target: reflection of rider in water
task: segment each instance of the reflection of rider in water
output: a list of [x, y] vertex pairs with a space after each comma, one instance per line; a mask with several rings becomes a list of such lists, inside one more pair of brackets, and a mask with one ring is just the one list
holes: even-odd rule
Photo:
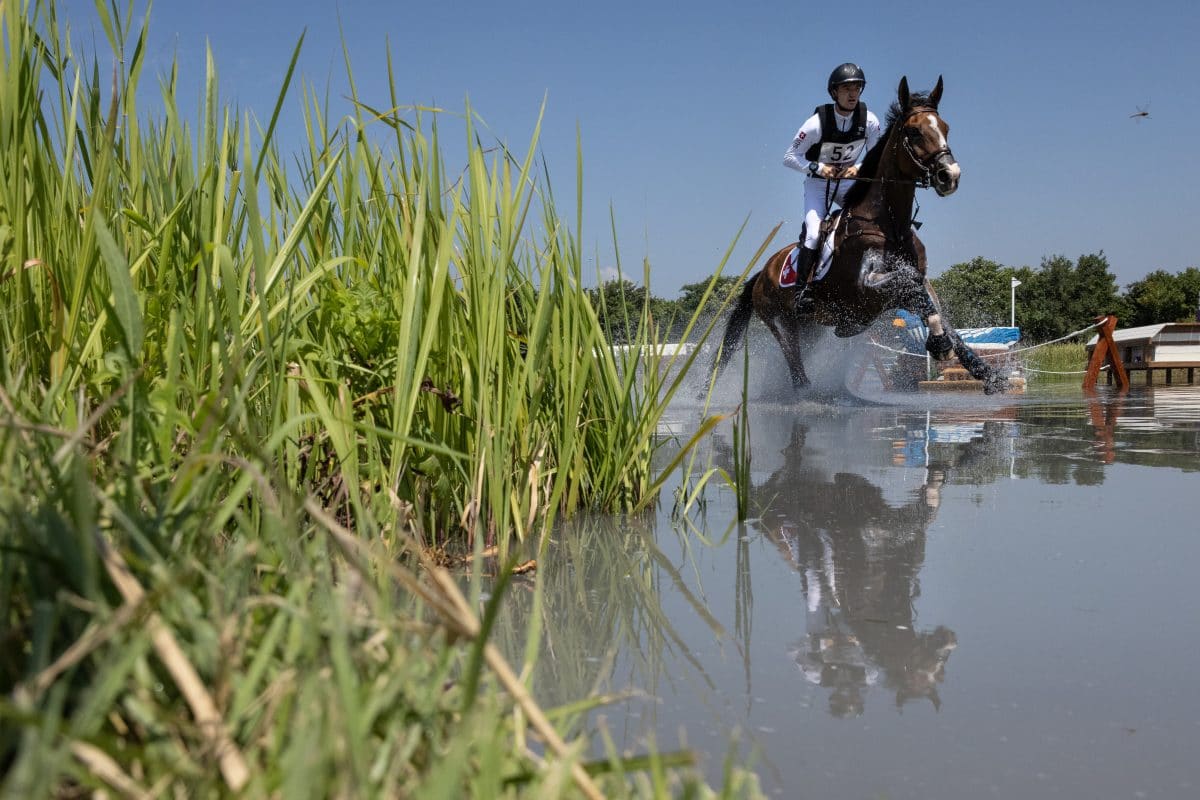
[[882, 490], [860, 475], [840, 473], [831, 478], [803, 466], [803, 425], [795, 426], [784, 464], [754, 495], [773, 499], [761, 517], [767, 533], [800, 575], [806, 604], [806, 636], [790, 652], [807, 680], [830, 689], [829, 711], [839, 717], [862, 714], [867, 687], [883, 684], [894, 691], [898, 707], [914, 698], [928, 698], [936, 708], [941, 704], [936, 688], [944, 676], [944, 666], [957, 641], [953, 632], [941, 626], [931, 632], [916, 630], [914, 602], [919, 595], [918, 575], [924, 560], [925, 531], [937, 512], [944, 472], [931, 466], [925, 482], [905, 504], [895, 508], [884, 499]]
[[[830, 712], [839, 717], [860, 715], [864, 708], [864, 688], [877, 684], [878, 671], [865, 654], [857, 636], [852, 632], [839, 607], [826, 601], [836, 592], [836, 587], [828, 585], [833, 573], [809, 567], [801, 571], [804, 595], [806, 600], [806, 639], [799, 642], [789, 651], [805, 678], [811, 683], [832, 689], [829, 701]], [[800, 537], [795, 531], [786, 531], [782, 534], [790, 541], [798, 541]]]

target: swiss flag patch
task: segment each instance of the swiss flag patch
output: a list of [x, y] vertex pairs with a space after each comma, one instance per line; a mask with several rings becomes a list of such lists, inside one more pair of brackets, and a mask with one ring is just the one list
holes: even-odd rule
[[799, 254], [799, 246], [792, 249], [788, 254], [780, 271], [779, 282], [780, 287], [790, 287], [795, 285], [797, 281], [797, 265]]

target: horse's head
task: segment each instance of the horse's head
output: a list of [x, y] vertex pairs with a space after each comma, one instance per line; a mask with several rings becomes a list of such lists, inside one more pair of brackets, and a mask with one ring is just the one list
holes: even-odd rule
[[910, 94], [906, 77], [902, 77], [898, 89], [899, 116], [893, 135], [899, 139], [899, 146], [907, 157], [899, 159], [904, 173], [915, 180], [928, 182], [941, 197], [951, 194], [957, 189], [961, 171], [948, 145], [949, 125], [938, 115], [938, 106], [943, 92], [943, 81], [940, 75], [936, 86], [927, 97]]

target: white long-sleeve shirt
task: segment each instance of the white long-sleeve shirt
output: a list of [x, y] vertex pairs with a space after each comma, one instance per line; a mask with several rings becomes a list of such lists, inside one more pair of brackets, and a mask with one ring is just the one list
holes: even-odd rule
[[[821, 135], [820, 115], [815, 113], [806, 120], [797, 133], [785, 154], [783, 162], [785, 166], [808, 174], [815, 163], [826, 163], [845, 167], [851, 164], [861, 164], [863, 157], [878, 141], [881, 133], [879, 119], [868, 109], [866, 115], [866, 141], [864, 146], [850, 148], [837, 152], [821, 152], [822, 157], [819, 161], [810, 161], [805, 154], [815, 144], [820, 144], [822, 140]], [[835, 109], [834, 118], [840, 131], [848, 131], [853, 123], [854, 114], [844, 115]]]

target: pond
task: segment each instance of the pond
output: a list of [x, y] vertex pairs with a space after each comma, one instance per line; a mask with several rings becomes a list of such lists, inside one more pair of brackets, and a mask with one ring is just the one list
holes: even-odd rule
[[[534, 692], [549, 707], [585, 696], [606, 696], [611, 701], [580, 716], [578, 725], [626, 752], [694, 748], [717, 783], [727, 756], [754, 769], [769, 796], [819, 798], [1200, 797], [1200, 689], [1200, 605], [1195, 596], [1200, 557], [1200, 386], [1137, 388], [1125, 396], [1104, 389], [1089, 399], [1075, 386], [1006, 398], [920, 395], [882, 404], [752, 404], [750, 521], [737, 525], [735, 494], [717, 479], [708, 484], [701, 503], [673, 509], [681, 474], [667, 487], [656, 512], [632, 518], [575, 520], [560, 532], [541, 562], [544, 593]], [[517, 584], [498, 624], [497, 639], [519, 661], [534, 604], [531, 584]], [[692, 468], [691, 486], [709, 464], [731, 469], [729, 427], [724, 425]], [[682, 409], [677, 423], [686, 428], [691, 411]]]

